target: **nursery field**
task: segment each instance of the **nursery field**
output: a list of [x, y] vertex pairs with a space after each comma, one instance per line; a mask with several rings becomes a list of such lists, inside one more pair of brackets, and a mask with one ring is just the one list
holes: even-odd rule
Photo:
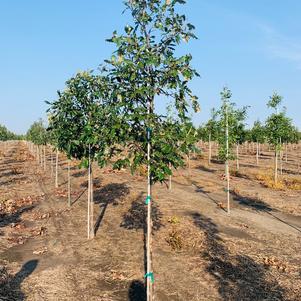
[[[176, 170], [171, 180], [171, 186], [160, 184], [153, 185], [152, 218], [153, 222], [152, 241], [152, 261], [154, 276], [154, 298], [161, 301], [180, 300], [301, 300], [301, 177], [298, 165], [301, 154], [301, 148], [289, 148], [287, 159], [283, 158], [282, 169], [277, 186], [273, 186], [273, 152], [266, 147], [260, 150], [259, 166], [256, 165], [256, 153], [252, 148], [240, 149], [240, 169], [236, 172], [236, 161], [230, 161], [231, 186], [230, 197], [231, 213], [226, 213], [226, 183], [224, 165], [216, 162], [213, 149], [212, 163], [208, 165], [208, 145], [201, 144], [202, 153], [191, 157], [190, 167]], [[71, 161], [71, 207], [67, 202], [67, 161], [65, 156], [59, 155], [59, 188], [54, 188], [54, 171], [50, 167], [50, 147], [47, 151], [46, 169], [39, 165], [25, 142], [16, 141], [0, 147], [0, 300], [87, 300], [92, 301], [145, 300], [145, 290], [144, 285], [146, 241], [145, 170], [141, 169], [133, 176], [126, 168], [116, 172], [109, 165], [102, 169], [94, 165], [94, 217], [95, 237], [87, 241], [87, 170], [77, 168], [78, 162]]]

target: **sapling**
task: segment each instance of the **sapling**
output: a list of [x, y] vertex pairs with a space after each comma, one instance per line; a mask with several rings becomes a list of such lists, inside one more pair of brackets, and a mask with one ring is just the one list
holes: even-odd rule
[[66, 87], [64, 91], [58, 93], [58, 100], [48, 104], [50, 105], [49, 112], [51, 113], [50, 130], [55, 133], [58, 149], [66, 153], [69, 160], [73, 158], [81, 160], [81, 166], [88, 168], [88, 217], [87, 222], [88, 238], [94, 237], [95, 233], [93, 211], [94, 206], [93, 191], [93, 178], [92, 165], [95, 159], [102, 168], [113, 153], [113, 150], [108, 151], [109, 146], [114, 145], [113, 140], [116, 131], [120, 130], [120, 125], [114, 117], [114, 109], [109, 102], [109, 86], [107, 78], [99, 75], [95, 75], [90, 72], [80, 72], [66, 82]]
[[172, 126], [166, 122], [166, 117], [158, 114], [155, 109], [155, 102], [171, 99], [180, 122], [184, 122], [190, 99], [194, 110], [198, 109], [197, 99], [188, 87], [189, 81], [198, 73], [190, 66], [192, 55], [176, 56], [176, 46], [183, 41], [187, 42], [195, 36], [193, 32], [194, 26], [186, 22], [186, 17], [177, 13], [176, 6], [186, 2], [182, 0], [165, 1], [151, 0], [129, 0], [124, 2], [133, 20], [133, 24], [125, 26], [125, 34], [119, 35], [115, 32], [109, 41], [115, 44], [116, 50], [111, 59], [106, 61], [110, 66], [110, 76], [115, 84], [116, 98], [115, 105], [119, 107], [123, 121], [122, 127], [124, 135], [121, 140], [126, 141], [125, 145], [129, 150], [126, 157], [115, 162], [115, 167], [129, 166], [133, 170], [142, 165], [147, 165], [147, 194], [146, 198], [147, 212], [146, 256], [147, 262], [147, 267], [145, 276], [146, 282], [147, 301], [152, 300], [152, 290], [153, 274], [151, 260], [151, 236], [152, 222], [151, 218], [152, 198], [151, 189], [154, 182], [165, 182], [166, 178], [170, 176], [171, 172], [170, 166], [176, 168], [182, 162], [182, 155], [177, 149], [177, 142], [182, 139], [179, 135], [169, 136], [176, 131], [170, 130]]
[[258, 167], [259, 163], [260, 145], [265, 143], [266, 139], [265, 131], [265, 127], [263, 126], [259, 120], [255, 121], [253, 126], [250, 132], [251, 140], [256, 143], [256, 164]]
[[225, 163], [225, 175], [227, 182], [227, 210], [230, 214], [230, 180], [229, 165], [229, 161], [235, 158], [235, 156], [232, 151], [234, 146], [240, 141], [244, 125], [243, 121], [244, 121], [246, 117], [247, 107], [240, 109], [235, 109], [235, 103], [231, 102], [232, 93], [226, 86], [221, 93], [222, 104], [220, 109], [217, 111], [218, 133], [217, 133], [219, 145], [219, 159]]
[[289, 134], [292, 131], [293, 127], [291, 119], [286, 116], [286, 110], [279, 111], [279, 107], [282, 101], [282, 97], [275, 92], [270, 98], [267, 104], [268, 107], [274, 109], [275, 111], [266, 121], [266, 132], [268, 143], [273, 146], [275, 151], [274, 162], [274, 181], [276, 185], [278, 181], [278, 160], [280, 152], [282, 149], [282, 142]]

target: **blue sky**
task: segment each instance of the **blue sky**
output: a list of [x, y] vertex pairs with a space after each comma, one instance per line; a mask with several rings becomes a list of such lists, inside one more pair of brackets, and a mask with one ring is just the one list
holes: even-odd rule
[[[186, 5], [178, 7], [196, 27], [196, 33], [199, 39], [183, 46], [183, 50], [193, 54], [193, 65], [202, 76], [192, 82], [192, 89], [199, 98], [202, 111], [194, 116], [194, 120], [197, 125], [208, 120], [211, 107], [218, 107], [220, 103], [219, 92], [225, 84], [233, 91], [233, 99], [239, 106], [250, 105], [248, 124], [259, 118], [263, 121], [269, 113], [266, 103], [273, 91], [278, 91], [283, 97], [288, 114], [301, 129], [301, 21], [300, 17], [301, 1], [297, 0], [280, 1], [264, 0], [243, 1], [239, 0], [188, 0]], [[0, 0], [0, 101], [1, 105], [0, 122], [18, 133], [25, 133], [31, 123], [41, 117], [45, 118], [46, 105], [43, 101], [55, 99], [57, 90], [63, 88], [65, 81], [79, 70], [94, 69], [110, 55], [113, 49], [111, 45], [105, 41], [116, 28], [119, 32], [129, 21], [129, 15], [121, 15], [123, 8], [122, 0], [53, 0], [49, 1], [31, 0]]]

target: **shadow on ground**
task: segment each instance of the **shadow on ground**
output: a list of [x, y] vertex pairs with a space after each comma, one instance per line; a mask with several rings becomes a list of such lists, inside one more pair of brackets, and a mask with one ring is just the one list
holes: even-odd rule
[[5, 227], [11, 224], [20, 222], [21, 220], [21, 215], [25, 212], [26, 212], [31, 210], [36, 207], [34, 205], [30, 205], [22, 208], [19, 208], [16, 212], [8, 214], [7, 213], [1, 214], [0, 212], [0, 227]]
[[27, 299], [21, 289], [21, 285], [24, 280], [35, 270], [38, 264], [38, 260], [30, 260], [23, 265], [19, 272], [18, 272], [13, 276], [9, 274], [8, 273], [5, 267], [0, 267], [0, 300], [15, 300], [22, 301]]
[[[144, 193], [141, 193], [132, 203], [130, 209], [123, 216], [123, 220], [120, 225], [122, 227], [129, 230], [143, 230], [144, 257], [144, 266], [145, 274], [147, 271], [147, 226], [146, 222], [147, 218], [147, 207], [145, 203]], [[145, 289], [146, 283], [143, 284], [141, 281], [133, 281], [130, 287], [129, 292], [129, 300], [136, 301], [140, 301], [146, 300]], [[152, 230], [155, 231], [159, 230], [163, 225], [161, 220], [163, 215], [159, 209], [158, 205], [152, 200], [152, 210], [151, 214], [152, 222]]]
[[268, 272], [263, 265], [256, 263], [251, 257], [239, 254], [232, 255], [219, 236], [218, 226], [209, 218], [199, 213], [195, 212], [191, 214], [195, 225], [203, 231], [205, 235], [203, 247], [201, 255], [206, 261], [206, 270], [217, 280], [218, 290], [222, 300], [233, 300], [238, 301], [242, 300], [246, 301], [267, 300], [285, 300], [284, 291], [275, 279], [271, 279], [272, 277]]
[[135, 281], [132, 281], [129, 287], [128, 294], [128, 300], [131, 301], [146, 301], [146, 291], [144, 283], [138, 280], [133, 280]]
[[258, 198], [245, 197], [241, 195], [234, 191], [229, 192], [231, 193], [233, 200], [234, 201], [238, 203], [238, 204], [249, 208], [255, 210], [259, 211], [263, 211], [268, 212], [274, 210], [269, 205], [261, 200], [257, 199]]
[[130, 191], [128, 187], [125, 183], [112, 183], [94, 191], [94, 203], [100, 205], [100, 213], [95, 224], [94, 231], [95, 235], [96, 234], [99, 228], [104, 217], [106, 211], [109, 204], [113, 204], [111, 205], [116, 206], [119, 204], [120, 199], [126, 196], [129, 192]]

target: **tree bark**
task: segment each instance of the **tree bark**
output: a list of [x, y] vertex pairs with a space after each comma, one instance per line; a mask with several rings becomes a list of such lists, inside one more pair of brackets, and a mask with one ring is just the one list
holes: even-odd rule
[[91, 172], [90, 179], [91, 183], [90, 184], [90, 196], [91, 194], [90, 201], [90, 229], [91, 233], [90, 237], [93, 238], [94, 238], [95, 233], [94, 228], [94, 191], [93, 174], [93, 169], [92, 165], [93, 161], [91, 159], [90, 174]]
[[209, 150], [208, 161], [208, 165], [212, 164], [211, 163], [211, 155], [212, 157], [211, 153], [212, 151], [211, 147], [212, 149], [211, 142], [211, 133], [209, 133]]
[[58, 167], [59, 153], [57, 148], [56, 150], [56, 161], [55, 176], [55, 188], [58, 188]]
[[53, 153], [51, 149], [50, 153], [51, 159], [51, 179], [53, 175]]
[[286, 142], [286, 163], [288, 163], [288, 145]]
[[256, 164], [258, 167], [259, 163], [259, 143], [257, 142], [256, 158]]
[[236, 147], [236, 160], [237, 170], [238, 172], [240, 168], [239, 161], [239, 145], [237, 142]]
[[276, 145], [275, 156], [275, 161], [274, 180], [275, 184], [277, 184], [278, 180], [278, 152], [277, 147]]
[[[172, 179], [172, 175], [170, 175], [169, 178], [169, 189], [170, 191], [172, 186], [170, 185], [172, 185], [171, 181]], [[169, 168], [171, 171], [171, 163], [169, 163]]]
[[68, 160], [68, 205], [70, 208], [71, 204], [71, 186], [70, 171], [70, 160]]
[[44, 158], [44, 162], [43, 160], [44, 166], [44, 171], [46, 171], [46, 145], [44, 145], [43, 147], [44, 157], [43, 155]]
[[225, 170], [226, 168], [227, 187], [227, 211], [229, 215], [230, 213], [230, 183], [229, 166], [229, 134], [228, 117], [228, 108], [226, 105], [226, 159], [225, 166], [226, 164]]

